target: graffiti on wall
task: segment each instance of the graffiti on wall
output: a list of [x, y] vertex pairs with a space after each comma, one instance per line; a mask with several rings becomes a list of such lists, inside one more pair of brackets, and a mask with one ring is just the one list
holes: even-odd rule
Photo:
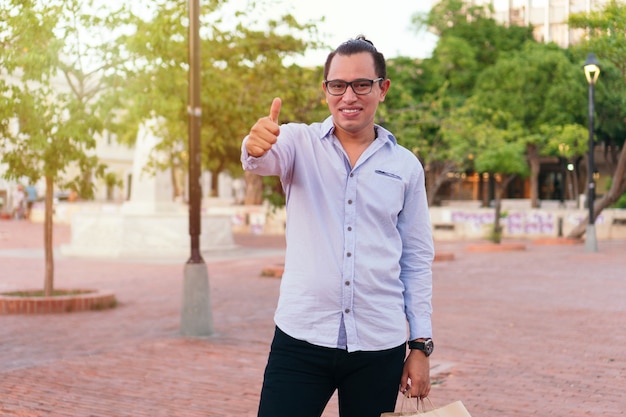
[[[554, 213], [543, 211], [527, 211], [523, 212], [509, 212], [506, 216], [501, 219], [501, 224], [509, 235], [544, 235], [555, 234], [557, 231], [559, 217]], [[465, 211], [460, 210], [451, 212], [450, 219], [452, 223], [460, 223], [469, 225], [472, 230], [478, 232], [485, 229], [485, 225], [493, 224], [495, 215], [493, 211], [485, 212]], [[585, 216], [579, 213], [565, 216], [564, 220], [569, 224], [575, 225], [584, 220]], [[604, 220], [602, 214], [596, 219], [596, 223], [603, 223]]]

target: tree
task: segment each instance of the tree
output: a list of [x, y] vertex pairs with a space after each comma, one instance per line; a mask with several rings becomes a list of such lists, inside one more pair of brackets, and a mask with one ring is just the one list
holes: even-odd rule
[[94, 155], [95, 135], [102, 131], [109, 108], [105, 92], [116, 79], [116, 67], [120, 62], [114, 44], [108, 39], [93, 37], [87, 41], [85, 34], [107, 34], [120, 25], [124, 12], [123, 8], [103, 18], [97, 17], [96, 4], [88, 1], [69, 0], [59, 1], [28, 1], [10, 0], [0, 11], [0, 44], [0, 65], [6, 72], [0, 80], [0, 159], [7, 167], [6, 178], [17, 180], [26, 178], [33, 183], [44, 177], [46, 186], [44, 232], [45, 264], [44, 294], [49, 297], [54, 291], [54, 265], [52, 248], [53, 198], [54, 187], [73, 190], [86, 199], [93, 195], [92, 178], [104, 176], [105, 168]]
[[431, 58], [418, 62], [395, 59], [388, 65], [392, 85], [381, 112], [383, 121], [396, 135], [399, 142], [415, 152], [425, 166], [429, 204], [438, 204], [438, 190], [452, 181], [458, 181], [457, 173], [464, 171], [471, 166], [468, 156], [472, 151], [451, 142], [451, 136], [442, 134], [441, 127], [444, 120], [473, 94], [476, 82], [482, 71], [491, 66], [506, 53], [520, 49], [524, 43], [533, 41], [531, 28], [514, 26], [508, 27], [497, 23], [492, 17], [492, 9], [488, 6], [474, 6], [460, 0], [445, 0], [437, 3], [427, 14], [414, 15], [414, 22], [417, 28], [430, 30], [440, 36]]
[[452, 112], [442, 123], [442, 134], [450, 144], [459, 148], [458, 154], [466, 154], [475, 171], [481, 173], [490, 173], [496, 180], [496, 185], [494, 207], [494, 224], [489, 238], [496, 243], [500, 243], [502, 234], [500, 220], [502, 216], [501, 207], [501, 201], [503, 193], [513, 179], [517, 176], [525, 177], [528, 173], [528, 165], [524, 156], [525, 148], [521, 133], [523, 129], [515, 117], [505, 111], [486, 107], [480, 104], [476, 98], [471, 98], [461, 107]]
[[[242, 172], [239, 159], [241, 141], [254, 121], [266, 113], [274, 95], [282, 95], [284, 104], [281, 118], [306, 121], [301, 116], [312, 117], [307, 111], [320, 103], [318, 71], [285, 64], [286, 60], [303, 53], [309, 48], [318, 46], [316, 41], [304, 41], [292, 33], [316, 34], [314, 23], [300, 24], [289, 14], [261, 25], [254, 17], [259, 14], [257, 9], [236, 12], [234, 16], [228, 15], [230, 22], [227, 26], [221, 7], [227, 2], [211, 1], [201, 7], [201, 76], [202, 124], [201, 141], [203, 169], [211, 172], [213, 182], [209, 194], [217, 194], [217, 179], [220, 172], [227, 171], [236, 174]], [[151, 14], [132, 17], [138, 33], [126, 37], [126, 48], [129, 54], [127, 70], [127, 85], [120, 102], [125, 111], [119, 116], [115, 130], [125, 143], [131, 144], [135, 142], [136, 130], [132, 128], [145, 120], [157, 118], [163, 121], [154, 133], [162, 139], [156, 150], [170, 154], [168, 164], [174, 169], [185, 169], [187, 162], [187, 70], [187, 2], [180, 0], [161, 0], [150, 3]], [[254, 202], [259, 203], [260, 194], [249, 183], [247, 189], [256, 195]], [[155, 169], [165, 168], [154, 164]]]
[[[567, 125], [580, 125], [582, 135], [577, 139], [584, 143], [585, 137], [582, 129], [585, 119], [583, 110], [584, 86], [580, 82], [580, 69], [570, 61], [565, 53], [555, 45], [549, 45], [534, 43], [526, 43], [520, 51], [503, 56], [492, 66], [488, 68], [480, 75], [475, 88], [475, 97], [480, 105], [493, 109], [497, 109], [507, 112], [519, 122], [523, 129], [520, 139], [526, 144], [526, 154], [531, 168], [530, 183], [531, 207], [539, 207], [538, 179], [540, 168], [539, 157], [550, 153], [546, 147], [552, 136], [560, 131]], [[571, 143], [571, 149], [581, 149], [575, 144]]]
[[494, 65], [502, 54], [518, 50], [524, 43], [533, 41], [531, 28], [515, 26], [508, 27], [500, 24], [491, 17], [493, 10], [489, 5], [470, 5], [460, 0], [446, 0], [439, 2], [427, 15], [414, 15], [414, 22], [418, 27], [429, 28], [439, 36], [439, 40], [430, 59], [425, 60], [424, 72], [430, 73], [433, 78], [439, 81], [434, 84], [439, 86], [448, 81], [450, 93], [466, 97], [471, 95], [477, 77], [484, 69]]
[[[601, 9], [586, 13], [579, 13], [571, 15], [569, 19], [569, 25], [573, 28], [585, 29], [588, 38], [582, 45], [579, 54], [581, 58], [588, 52], [594, 52], [600, 60], [612, 65], [603, 64], [601, 78], [597, 86], [597, 104], [595, 109], [598, 114], [596, 118], [598, 123], [594, 126], [595, 134], [606, 143], [611, 144], [610, 149], [617, 149], [621, 145], [621, 151], [616, 159], [617, 163], [614, 168], [610, 188], [600, 199], [596, 200], [593, 209], [593, 215], [598, 216], [603, 210], [619, 200], [626, 191], [626, 147], [624, 143], [626, 136], [626, 124], [624, 118], [626, 111], [626, 62], [624, 58], [626, 54], [626, 30], [624, 26], [626, 19], [626, 3], [614, 0], [610, 0]], [[589, 220], [588, 215], [580, 224], [571, 231], [568, 237], [579, 238], [584, 235]]]

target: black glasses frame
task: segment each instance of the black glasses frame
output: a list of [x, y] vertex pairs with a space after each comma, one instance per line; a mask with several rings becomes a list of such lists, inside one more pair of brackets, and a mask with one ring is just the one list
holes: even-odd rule
[[[340, 96], [344, 94], [347, 90], [348, 86], [352, 88], [353, 92], [357, 95], [366, 95], [371, 93], [374, 83], [382, 81], [384, 79], [381, 77], [374, 79], [366, 79], [364, 78], [356, 79], [350, 82], [343, 80], [338, 79], [334, 80], [329, 80], [323, 81], [326, 87], [326, 91], [331, 95], [336, 96]], [[330, 83], [343, 83], [343, 90], [340, 92], [331, 92], [328, 87]], [[365, 92], [357, 92], [354, 86], [354, 83], [369, 83], [369, 89]]]

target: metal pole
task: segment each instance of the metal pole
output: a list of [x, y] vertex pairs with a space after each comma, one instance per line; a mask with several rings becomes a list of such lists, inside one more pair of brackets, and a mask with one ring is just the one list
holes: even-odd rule
[[181, 335], [194, 337], [207, 336], [213, 333], [213, 328], [209, 292], [207, 267], [200, 253], [201, 209], [202, 190], [200, 181], [201, 171], [200, 137], [201, 121], [200, 75], [199, 0], [189, 0], [189, 104], [188, 108], [189, 120], [189, 226], [191, 253], [190, 258], [185, 265], [181, 325]]
[[595, 195], [595, 189], [594, 172], [595, 168], [594, 163], [594, 82], [589, 82], [589, 142], [588, 165], [588, 193], [587, 197], [588, 213], [589, 219], [586, 234], [586, 252], [597, 252], [597, 241], [595, 227], [594, 205]]
[[191, 239], [191, 256], [187, 263], [204, 263], [199, 248], [199, 241], [201, 222], [200, 214], [202, 189], [200, 180], [201, 170], [200, 138], [201, 120], [200, 79], [200, 53], [199, 30], [199, 0], [190, 0], [189, 47], [189, 59], [190, 63], [189, 78], [189, 163], [189, 231]]

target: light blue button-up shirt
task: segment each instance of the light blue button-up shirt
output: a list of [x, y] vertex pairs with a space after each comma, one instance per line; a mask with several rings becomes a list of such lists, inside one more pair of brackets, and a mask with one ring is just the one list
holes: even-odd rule
[[380, 126], [376, 126], [377, 136], [352, 168], [345, 150], [335, 136], [332, 116], [323, 122], [309, 125], [292, 123], [281, 125], [278, 140], [268, 153], [258, 158], [249, 156], [243, 145], [241, 161], [245, 170], [262, 175], [276, 175], [280, 177], [286, 196], [286, 256], [278, 303], [274, 318], [277, 326], [292, 337], [320, 346], [331, 347], [345, 346], [348, 351], [376, 351], [395, 347], [413, 339], [432, 336], [431, 314], [433, 243], [426, 193], [423, 167], [415, 155], [398, 144], [392, 134]]

